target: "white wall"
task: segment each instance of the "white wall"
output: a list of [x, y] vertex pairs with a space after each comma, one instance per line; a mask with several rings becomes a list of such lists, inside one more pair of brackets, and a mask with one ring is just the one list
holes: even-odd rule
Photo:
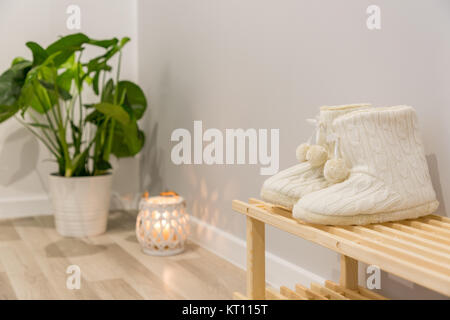
[[[0, 48], [0, 70], [5, 70], [15, 56], [29, 54], [24, 42], [31, 40], [47, 45], [59, 35], [70, 33], [66, 28], [66, 9], [69, 4], [79, 4], [82, 11], [82, 31], [92, 37], [130, 36], [134, 40], [125, 49], [122, 73], [125, 77], [139, 81], [149, 97], [150, 110], [146, 118], [147, 146], [140, 159], [122, 161], [115, 177], [115, 189], [122, 193], [134, 193], [146, 188], [155, 194], [165, 188], [172, 188], [186, 197], [197, 227], [193, 238], [238, 264], [245, 264], [245, 219], [231, 210], [231, 200], [257, 196], [264, 177], [259, 175], [259, 166], [242, 165], [228, 166], [175, 166], [170, 162], [171, 132], [178, 127], [192, 130], [193, 120], [202, 120], [205, 128], [280, 128], [280, 167], [285, 168], [295, 163], [294, 148], [312, 134], [304, 119], [316, 115], [318, 106], [356, 102], [371, 102], [376, 105], [410, 104], [416, 107], [420, 118], [434, 185], [441, 202], [440, 214], [448, 215], [445, 205], [450, 202], [450, 130], [447, 122], [450, 117], [450, 43], [450, 2], [446, 0], [348, 1], [318, 0], [192, 0], [188, 1], [176, 0], [71, 0], [0, 0], [0, 30], [3, 42]], [[42, 161], [48, 157], [47, 151], [11, 119], [0, 125], [0, 218], [9, 215], [47, 213], [51, 211], [47, 199], [47, 174], [55, 169], [54, 164]], [[339, 268], [337, 255], [328, 250], [268, 227], [267, 239], [269, 279], [275, 284], [314, 279], [337, 279]], [[416, 298], [439, 297], [433, 293], [400, 280], [391, 279], [384, 275], [382, 285], [384, 293], [391, 297]], [[369, 4], [380, 5], [382, 12], [382, 30], [370, 31], [365, 27], [366, 9]]]
[[[170, 159], [172, 130], [187, 127], [192, 133], [194, 120], [202, 120], [205, 128], [280, 128], [280, 157], [281, 169], [295, 164], [295, 147], [311, 135], [311, 128], [304, 120], [317, 114], [317, 106], [369, 101], [377, 106], [410, 104], [418, 110], [434, 185], [441, 203], [439, 214], [448, 215], [446, 204], [450, 204], [450, 131], [448, 123], [450, 116], [450, 3], [446, 0], [417, 0], [377, 1], [355, 0], [340, 1], [212, 0], [143, 0], [138, 2], [139, 22], [139, 81], [150, 97], [151, 110], [147, 118], [147, 132], [151, 135], [142, 158], [143, 186], [156, 193], [165, 188], [174, 189], [187, 198], [193, 216], [219, 229], [212, 229], [202, 223], [203, 229], [219, 230], [220, 237], [200, 237], [198, 241], [229, 239], [239, 249], [245, 236], [245, 218], [231, 210], [231, 200], [258, 196], [264, 177], [259, 175], [259, 166], [242, 165], [226, 166], [188, 165], [174, 166]], [[336, 280], [339, 272], [338, 256], [328, 250], [268, 227], [267, 234], [267, 249], [279, 257], [323, 278]], [[411, 284], [384, 276], [382, 284], [383, 292], [393, 298], [423, 298], [440, 296]], [[366, 27], [366, 9], [371, 3], [381, 6], [382, 30], [370, 32]], [[233, 257], [230, 248], [215, 246], [215, 242], [209, 244], [224, 256]], [[235, 263], [243, 263], [243, 253], [238, 251]], [[269, 270], [273, 278], [284, 270]]]
[[[137, 12], [136, 1], [108, 0], [65, 0], [61, 1], [43, 0], [0, 0], [0, 31], [2, 42], [0, 49], [0, 72], [6, 71], [14, 57], [21, 56], [32, 58], [25, 43], [32, 40], [45, 46], [56, 40], [58, 36], [76, 32], [82, 32], [93, 38], [101, 38], [129, 36], [133, 39], [124, 50], [124, 57], [122, 65], [122, 78], [133, 80], [137, 80], [137, 25], [136, 20]], [[56, 166], [50, 162], [44, 162], [51, 157], [46, 149], [32, 136], [13, 119], [0, 124], [0, 217], [10, 216], [25, 215], [32, 213], [47, 214], [51, 212], [47, 195], [47, 175], [51, 172], [56, 170]], [[116, 172], [114, 189], [122, 193], [132, 193], [137, 192], [139, 184], [139, 161], [127, 159], [120, 162], [120, 168]], [[67, 30], [66, 21], [69, 16], [66, 12], [67, 7], [72, 4], [79, 5], [81, 10], [81, 30]]]

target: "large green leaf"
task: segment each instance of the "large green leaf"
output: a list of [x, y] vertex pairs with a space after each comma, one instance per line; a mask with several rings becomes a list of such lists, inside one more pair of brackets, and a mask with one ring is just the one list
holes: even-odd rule
[[88, 68], [87, 74], [88, 73], [89, 74], [92, 72], [107, 71], [111, 71], [112, 69], [112, 67], [111, 66], [107, 64], [107, 60], [104, 59], [106, 58], [99, 57], [101, 58], [96, 58], [91, 60], [86, 64]]
[[119, 158], [126, 157], [130, 157], [136, 155], [142, 148], [144, 144], [145, 140], [145, 136], [143, 132], [139, 130], [136, 121], [131, 120], [129, 124], [125, 125], [117, 124], [114, 131], [114, 135], [111, 152], [114, 155]]
[[107, 116], [112, 118], [116, 120], [120, 123], [124, 125], [126, 125], [130, 122], [130, 118], [129, 115], [122, 106], [104, 102], [101, 103], [93, 105], [95, 109]]
[[114, 99], [114, 83], [112, 79], [109, 79], [106, 83], [102, 91], [102, 95], [101, 100], [102, 102], [106, 102], [113, 103]]
[[75, 33], [77, 34], [72, 34], [62, 37], [48, 46], [46, 49], [47, 54], [50, 55], [59, 51], [65, 51], [69, 49], [79, 48], [82, 45], [90, 41], [89, 37], [81, 33]]
[[68, 92], [70, 92], [71, 86], [72, 86], [72, 82], [74, 78], [74, 72], [71, 70], [69, 69], [65, 71], [57, 76], [57, 85], [61, 88]]
[[[72, 95], [63, 88], [59, 87], [57, 87], [58, 93], [61, 97], [64, 100], [68, 100], [72, 99]], [[56, 94], [55, 85], [44, 80], [39, 80], [40, 84], [45, 88], [52, 91]]]
[[[98, 125], [100, 124], [103, 119], [104, 121], [105, 116], [104, 114], [96, 110], [86, 116], [85, 121], [91, 123]], [[93, 104], [92, 106], [94, 106]]]
[[94, 93], [97, 95], [99, 94], [99, 80], [100, 72], [96, 72], [93, 78], [92, 84]]
[[117, 44], [118, 43], [118, 39], [116, 38], [111, 38], [113, 39], [100, 40], [96, 40], [90, 39], [89, 44], [96, 46], [98, 46], [106, 49]]
[[122, 49], [125, 45], [127, 43], [131, 40], [129, 37], [125, 37], [121, 39], [119, 45], [119, 49]]
[[59, 95], [58, 95], [54, 89], [54, 80], [57, 69], [54, 67], [47, 66], [46, 63], [33, 68], [28, 72], [25, 83], [23, 86], [20, 97], [18, 101], [19, 105], [23, 108], [31, 107], [38, 112], [42, 114], [49, 110], [58, 103], [59, 97], [64, 97], [69, 100], [70, 94], [62, 88]]
[[32, 52], [33, 58], [33, 66], [39, 65], [43, 63], [48, 57], [48, 54], [45, 49], [43, 49], [40, 45], [35, 42], [27, 42], [26, 45]]
[[0, 105], [7, 105], [11, 106], [17, 101], [21, 93], [22, 86], [24, 85], [25, 79], [27, 74], [31, 68], [31, 61], [24, 60], [15, 64], [0, 76]]
[[[41, 114], [45, 113], [48, 107], [47, 105], [43, 105], [39, 100], [35, 90], [45, 90], [39, 85], [34, 85], [32, 81], [28, 81], [23, 87], [20, 97], [17, 102], [19, 106], [25, 110], [29, 107], [32, 107], [36, 111]], [[42, 92], [39, 97], [43, 96]]]
[[16, 105], [10, 106], [4, 105], [0, 105], [0, 123], [4, 122], [5, 121], [16, 114], [19, 110], [19, 109]]
[[[53, 54], [57, 54], [53, 59], [56, 66], [65, 65], [68, 60], [73, 61], [75, 51], [83, 51], [83, 44], [88, 44], [100, 47], [107, 49], [111, 47], [117, 47], [118, 39], [116, 38], [109, 39], [103, 40], [97, 40], [91, 39], [85, 35], [81, 33], [76, 33], [65, 36], [56, 41], [47, 47], [46, 51], [49, 56]], [[102, 70], [111, 70], [111, 67], [104, 64], [100, 64], [91, 66]], [[91, 61], [96, 61], [93, 58]], [[95, 65], [95, 62], [91, 63]], [[87, 73], [89, 73], [93, 70], [91, 70]], [[80, 75], [80, 79], [81, 77], [84, 75]]]
[[123, 104], [131, 109], [137, 120], [141, 119], [146, 109], [147, 105], [147, 101], [144, 93], [140, 87], [136, 84], [132, 82], [128, 81], [120, 81], [118, 86], [119, 90], [119, 97], [122, 97], [122, 95], [125, 91], [125, 98]]
[[76, 70], [76, 64], [75, 57], [75, 53], [73, 53], [64, 63], [60, 65], [60, 68], [66, 69], [70, 69], [75, 72]]
[[28, 61], [28, 60], [24, 58], [19, 56], [19, 57], [14, 58], [11, 64], [11, 66], [13, 66], [19, 63], [26, 61]]
[[84, 65], [88, 66], [88, 70], [87, 73], [89, 74], [92, 72], [96, 72], [104, 70], [105, 71], [111, 71], [112, 68], [107, 63], [112, 57], [124, 47], [126, 43], [130, 42], [130, 38], [126, 37], [121, 39], [120, 43], [117, 46], [117, 41], [114, 42], [111, 46], [109, 50], [105, 53], [104, 54], [92, 59], [87, 63]]
[[55, 55], [52, 59], [55, 65], [59, 66], [63, 64], [68, 60], [71, 59], [72, 55], [77, 51], [82, 51], [82, 45], [89, 42], [91, 40], [87, 36], [81, 33], [75, 33], [77, 34], [72, 34], [62, 37], [53, 43], [49, 45], [46, 49], [46, 51], [49, 57]]

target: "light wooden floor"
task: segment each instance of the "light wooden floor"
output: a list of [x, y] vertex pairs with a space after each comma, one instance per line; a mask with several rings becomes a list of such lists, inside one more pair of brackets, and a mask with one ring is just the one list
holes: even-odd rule
[[[9, 220], [0, 220], [0, 299], [231, 299], [233, 290], [244, 292], [245, 282], [245, 272], [195, 244], [188, 243], [185, 253], [170, 257], [154, 257], [142, 254], [135, 237], [135, 214], [124, 212], [111, 213], [107, 233], [98, 237], [79, 239], [60, 237], [55, 230], [52, 216], [42, 216]], [[67, 277], [66, 270], [69, 265], [78, 265], [81, 270], [81, 288], [77, 290], [69, 290], [66, 286]]]

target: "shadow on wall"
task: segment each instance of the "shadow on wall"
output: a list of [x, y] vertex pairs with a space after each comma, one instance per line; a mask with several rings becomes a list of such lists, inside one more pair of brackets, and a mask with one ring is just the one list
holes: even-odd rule
[[[194, 170], [190, 170], [189, 174], [193, 192], [192, 197], [192, 215], [204, 222], [206, 222], [214, 226], [218, 226], [218, 220], [220, 217], [219, 202], [219, 192], [218, 188], [208, 187], [206, 179], [203, 177], [196, 176]], [[223, 196], [223, 190], [222, 193]]]
[[147, 191], [151, 194], [157, 194], [164, 190], [164, 185], [161, 171], [163, 156], [161, 148], [158, 148], [157, 138], [158, 134], [158, 123], [156, 123], [146, 132], [150, 132], [150, 139], [147, 140], [144, 147], [142, 151], [141, 161], [140, 165], [141, 169], [141, 174], [140, 189]]
[[[158, 86], [160, 88], [158, 97], [154, 97], [150, 102], [151, 110], [146, 113], [145, 120], [146, 133], [150, 133], [149, 139], [146, 142], [142, 151], [141, 162], [140, 161], [141, 175], [140, 188], [144, 191], [148, 191], [151, 195], [155, 195], [167, 189], [166, 183], [163, 180], [163, 171], [164, 149], [159, 147], [158, 148], [159, 121], [152, 121], [152, 119], [157, 119], [164, 116], [163, 112], [170, 109], [171, 90], [172, 92], [171, 80], [170, 65], [167, 65], [161, 69], [161, 73], [158, 78], [160, 79]], [[152, 98], [147, 87], [146, 92], [150, 98]], [[155, 104], [151, 103], [156, 100]], [[157, 104], [157, 110], [155, 107]]]
[[448, 216], [446, 210], [446, 208], [442, 191], [442, 187], [441, 185], [438, 165], [437, 160], [437, 158], [435, 154], [431, 154], [426, 156], [427, 161], [433, 186], [436, 193], [437, 200], [439, 201], [439, 207], [436, 213], [437, 214], [443, 216]]
[[[3, 144], [1, 153], [0, 154], [0, 184], [3, 186], [9, 186], [19, 181], [36, 172], [39, 158], [39, 145], [37, 139], [23, 128], [17, 129], [7, 136]], [[45, 190], [45, 185], [38, 171], [37, 173], [42, 186]]]
[[[162, 111], [167, 110], [169, 102], [171, 86], [170, 77], [170, 66], [166, 66], [160, 70], [162, 70], [158, 78], [160, 79], [158, 86], [160, 88], [158, 97], [152, 97], [149, 93], [150, 89], [146, 88], [147, 96], [151, 98], [150, 105], [151, 109], [146, 114], [144, 119], [147, 134], [150, 133], [142, 151], [141, 161], [140, 163], [141, 173], [140, 188], [144, 191], [148, 191], [151, 195], [158, 194], [162, 191], [164, 191], [166, 186], [162, 176], [163, 168], [164, 150], [158, 147], [158, 143], [159, 125], [158, 121], [152, 121], [152, 119], [158, 119], [159, 115], [157, 111]], [[154, 109], [157, 104], [158, 110]], [[155, 105], [152, 101], [156, 101]]]

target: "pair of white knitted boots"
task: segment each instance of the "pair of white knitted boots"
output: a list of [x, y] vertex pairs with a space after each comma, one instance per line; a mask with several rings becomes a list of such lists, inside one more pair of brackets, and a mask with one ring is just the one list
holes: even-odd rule
[[322, 107], [316, 123], [316, 145], [302, 144], [297, 149], [297, 158], [301, 163], [282, 171], [266, 180], [260, 192], [263, 200], [292, 209], [294, 217], [311, 223], [339, 225], [360, 225], [420, 217], [434, 212], [439, 205], [431, 182], [415, 111], [410, 106], [400, 106], [385, 108], [372, 108], [366, 104]]

